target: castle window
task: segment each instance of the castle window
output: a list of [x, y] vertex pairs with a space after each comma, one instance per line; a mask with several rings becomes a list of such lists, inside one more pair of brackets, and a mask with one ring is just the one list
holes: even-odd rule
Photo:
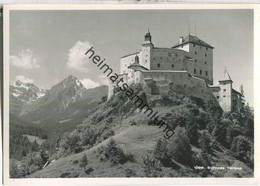
[[155, 57], [154, 60], [156, 59]]
[[181, 48], [183, 48], [183, 45], [181, 45]]
[[208, 50], [208, 48], [205, 49]]
[[195, 47], [195, 44], [193, 44], [193, 47]]
[[148, 57], [148, 55], [145, 56]]
[[168, 56], [171, 57], [171, 53], [168, 53]]
[[172, 68], [174, 68], [174, 64], [172, 64]]
[[222, 97], [227, 97], [225, 95]]
[[160, 64], [158, 62], [157, 67], [160, 68]]
[[205, 54], [205, 58], [207, 55], [208, 54]]
[[196, 62], [197, 62], [196, 58], [195, 61]]
[[176, 57], [179, 55], [175, 54], [175, 58]]
[[194, 69], [194, 74], [196, 74], [196, 69]]
[[186, 84], [184, 84], [184, 88], [186, 88]]
[[206, 76], [208, 76], [208, 71], [205, 72]]
[[147, 60], [144, 61], [147, 62]]
[[162, 57], [159, 58], [162, 59]]
[[202, 70], [200, 70], [200, 75], [202, 75]]
[[226, 92], [226, 89], [223, 89], [223, 92]]
[[201, 45], [200, 48], [201, 50]]
[[217, 99], [219, 99], [219, 96], [217, 96]]
[[195, 52], [195, 56], [197, 54], [196, 50]]
[[206, 64], [207, 64], [206, 60], [205, 63]]

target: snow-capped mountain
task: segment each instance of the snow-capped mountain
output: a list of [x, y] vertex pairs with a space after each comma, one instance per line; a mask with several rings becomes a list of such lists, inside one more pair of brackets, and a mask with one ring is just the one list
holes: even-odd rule
[[18, 80], [19, 81], [14, 82], [10, 82], [10, 94], [19, 100], [23, 102], [29, 103], [30, 102], [35, 101], [42, 97], [46, 94], [46, 90], [42, 89], [40, 89], [32, 83], [24, 83]]
[[75, 77], [71, 75], [59, 83], [53, 86], [48, 92], [41, 100], [42, 103], [46, 104], [54, 101], [58, 103], [54, 106], [59, 110], [63, 110], [67, 108], [69, 104], [73, 103], [79, 100], [83, 97], [83, 95], [86, 90], [86, 89], [79, 80]]
[[[17, 82], [10, 84], [10, 88], [11, 92], [10, 101], [11, 105], [10, 109], [11, 113], [16, 115], [25, 120], [38, 123], [43, 122], [63, 121], [67, 119], [71, 119], [73, 118], [77, 120], [85, 118], [87, 114], [93, 110], [98, 106], [100, 102], [102, 97], [107, 96], [108, 87], [104, 85], [104, 86], [97, 87], [92, 89], [86, 89], [80, 81], [75, 77], [70, 75], [66, 78], [52, 87], [51, 89], [43, 92], [34, 85]], [[29, 105], [27, 100], [36, 100], [29, 103]], [[18, 98], [21, 99], [26, 100], [27, 102], [18, 100]], [[46, 93], [44, 94], [38, 94], [40, 93]]]

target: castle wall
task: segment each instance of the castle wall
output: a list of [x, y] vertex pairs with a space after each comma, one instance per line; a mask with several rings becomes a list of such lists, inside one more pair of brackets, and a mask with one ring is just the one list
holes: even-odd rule
[[[152, 71], [142, 72], [142, 79], [144, 84], [147, 84], [146, 79], [148, 79], [151, 83], [151, 78], [153, 81], [152, 87], [150, 84], [150, 90], [151, 94], [162, 94], [168, 92], [166, 91], [178, 92], [176, 93], [181, 93], [187, 96], [191, 96], [198, 97], [204, 99], [213, 99], [211, 90], [208, 88], [204, 80], [194, 77], [190, 76], [188, 72], [184, 71], [162, 71], [154, 70]], [[152, 91], [155, 90], [155, 92]]]
[[219, 96], [218, 101], [221, 107], [225, 112], [229, 112], [232, 111], [232, 83], [221, 83], [219, 84], [220, 90], [218, 96]]
[[147, 68], [147, 69], [151, 69], [151, 57], [153, 54], [153, 46], [150, 42], [150, 45], [148, 42], [147, 44], [143, 44], [142, 47], [142, 58], [139, 58], [140, 62], [140, 66], [141, 65]]
[[183, 45], [183, 47], [180, 46], [176, 48], [189, 52], [187, 53], [188, 56], [196, 60], [193, 66], [193, 70], [191, 71], [189, 71], [192, 75], [203, 79], [209, 84], [213, 84], [213, 49], [211, 48], [198, 45], [190, 43]]
[[185, 56], [186, 52], [183, 51], [170, 48], [155, 48], [152, 50], [151, 61], [151, 70], [186, 70], [187, 68], [187, 59]]

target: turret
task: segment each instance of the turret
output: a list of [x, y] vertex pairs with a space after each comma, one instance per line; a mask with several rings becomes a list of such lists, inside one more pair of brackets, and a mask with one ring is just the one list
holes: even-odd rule
[[148, 31], [145, 36], [144, 39], [146, 41], [148, 41], [152, 43], [152, 37], [150, 32], [148, 28]]
[[150, 69], [151, 65], [151, 60], [152, 50], [154, 46], [152, 42], [152, 37], [150, 32], [148, 28], [148, 32], [145, 34], [144, 39], [144, 43], [142, 45], [142, 56], [141, 60], [142, 59], [140, 64], [148, 69]]
[[224, 72], [222, 76], [219, 81], [220, 90], [219, 99], [219, 103], [224, 112], [228, 112], [232, 111], [232, 84], [233, 82], [229, 74], [225, 68]]

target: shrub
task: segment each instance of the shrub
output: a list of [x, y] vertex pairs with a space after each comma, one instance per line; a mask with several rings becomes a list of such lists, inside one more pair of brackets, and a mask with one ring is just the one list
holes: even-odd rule
[[95, 170], [91, 167], [89, 166], [85, 166], [87, 167], [84, 167], [84, 172], [87, 174], [89, 174]]
[[242, 132], [241, 127], [237, 124], [230, 124], [227, 129], [226, 137], [227, 141], [229, 147], [231, 147], [233, 139], [235, 139], [233, 138], [242, 134]]
[[208, 133], [206, 132], [208, 131], [203, 131], [199, 139], [199, 145], [201, 148], [202, 152], [209, 153], [211, 153], [211, 144], [210, 146], [211, 142], [210, 137]]
[[161, 176], [160, 173], [162, 170], [161, 170], [159, 161], [154, 158], [154, 157], [147, 155], [144, 157], [143, 158], [143, 170], [144, 172], [146, 177], [159, 177]]
[[79, 167], [80, 165], [80, 167], [84, 167], [88, 164], [88, 160], [86, 155], [85, 153], [80, 161]]
[[153, 153], [155, 158], [161, 162], [163, 164], [161, 165], [167, 166], [171, 165], [172, 162], [170, 158], [168, 146], [167, 148], [167, 144], [168, 145], [166, 141], [167, 140], [162, 140], [160, 138], [156, 145]]
[[125, 173], [126, 177], [135, 177], [136, 176], [136, 172], [132, 169], [129, 168], [125, 169]]
[[207, 177], [210, 173], [209, 169], [206, 168], [209, 166], [211, 166], [209, 153], [208, 155], [207, 153], [203, 151], [198, 154], [197, 155], [195, 159], [197, 160], [195, 162], [194, 160], [194, 165], [202, 166], [205, 168], [202, 170], [196, 170], [197, 173], [202, 177]]
[[105, 151], [105, 157], [113, 164], [117, 164], [121, 163], [120, 164], [125, 162], [126, 158], [124, 153], [122, 149], [117, 147], [117, 144], [115, 140], [111, 139], [109, 142]]
[[98, 153], [99, 160], [102, 162], [103, 161], [109, 161], [114, 165], [119, 164], [123, 164], [129, 161], [133, 162], [134, 160], [134, 158], [132, 154], [125, 154], [122, 149], [118, 147], [116, 141], [112, 139], [108, 142], [108, 143], [106, 147], [101, 147], [99, 148], [97, 153]]
[[240, 136], [235, 137], [233, 140], [231, 148], [232, 154], [237, 158], [243, 161], [246, 157], [248, 153], [251, 149], [249, 141], [243, 136], [240, 135]]
[[212, 134], [216, 139], [218, 142], [227, 147], [228, 145], [226, 138], [227, 130], [227, 126], [223, 125], [226, 123], [224, 122], [223, 121], [223, 120], [217, 124], [214, 128], [212, 132]]
[[10, 178], [19, 178], [20, 176], [20, 172], [16, 164], [10, 164], [10, 169], [9, 174], [10, 172]]
[[190, 142], [189, 138], [188, 138], [186, 129], [181, 127], [177, 127], [175, 131], [175, 133], [169, 145], [169, 154], [175, 159], [179, 162], [183, 163], [184, 164], [190, 164], [192, 159], [192, 153], [191, 149]]

